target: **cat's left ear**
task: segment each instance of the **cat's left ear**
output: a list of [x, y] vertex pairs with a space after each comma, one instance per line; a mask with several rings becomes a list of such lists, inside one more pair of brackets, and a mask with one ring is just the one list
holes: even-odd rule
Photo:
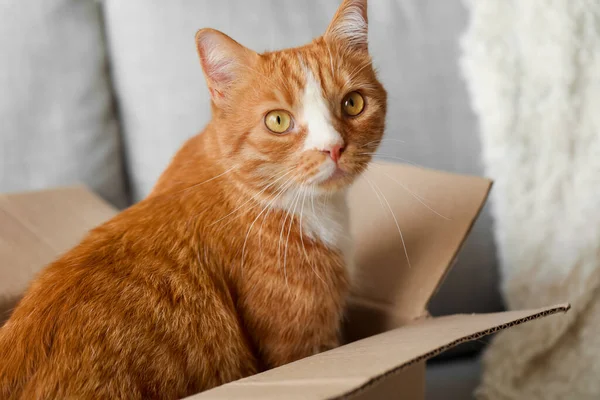
[[324, 36], [325, 38], [343, 43], [352, 49], [368, 52], [368, 25], [367, 0], [343, 0], [343, 2], [337, 11]]
[[228, 36], [216, 30], [207, 28], [197, 32], [196, 37], [196, 42], [198, 53], [207, 83], [213, 102], [218, 106], [222, 105], [226, 102], [229, 92], [235, 81], [239, 79], [243, 73], [252, 67], [259, 57], [257, 53], [250, 50], [240, 44]]

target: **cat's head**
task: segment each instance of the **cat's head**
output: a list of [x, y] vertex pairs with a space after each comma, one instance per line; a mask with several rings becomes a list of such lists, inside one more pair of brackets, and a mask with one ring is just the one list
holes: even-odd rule
[[246, 48], [224, 34], [211, 29], [201, 29], [196, 36], [197, 47], [212, 100], [213, 116], [212, 128], [221, 161], [232, 167], [243, 182], [267, 193], [304, 190], [311, 193], [331, 193], [347, 186], [366, 168], [384, 133], [387, 94], [375, 75], [368, 49], [367, 0], [344, 0], [324, 35], [302, 47], [260, 54]]

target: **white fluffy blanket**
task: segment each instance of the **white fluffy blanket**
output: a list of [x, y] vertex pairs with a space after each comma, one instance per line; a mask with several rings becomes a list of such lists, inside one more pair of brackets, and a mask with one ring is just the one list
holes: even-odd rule
[[487, 174], [496, 181], [492, 196], [497, 242], [501, 260], [502, 290], [509, 309], [531, 308], [567, 301], [573, 305], [569, 313], [544, 319], [509, 330], [496, 336], [485, 356], [483, 379], [477, 394], [481, 399], [600, 399], [600, 0], [465, 0], [472, 19], [462, 41], [462, 67], [480, 123], [484, 162]]

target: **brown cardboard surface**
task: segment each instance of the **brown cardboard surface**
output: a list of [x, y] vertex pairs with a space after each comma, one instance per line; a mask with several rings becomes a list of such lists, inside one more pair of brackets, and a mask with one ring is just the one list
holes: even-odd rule
[[[408, 166], [376, 163], [356, 184], [350, 194], [351, 221], [355, 240], [355, 257], [358, 272], [350, 312], [350, 323], [346, 330], [348, 338], [352, 340], [395, 328], [426, 314], [427, 304], [445, 275], [473, 224], [489, 193], [491, 181], [482, 178], [457, 175]], [[369, 324], [353, 324], [354, 318], [362, 320], [369, 319]]]
[[380, 379], [373, 380], [370, 384], [363, 386], [358, 390], [345, 397], [350, 397], [354, 400], [370, 400], [393, 399], [425, 399], [426, 388], [425, 383], [425, 379], [426, 361], [421, 361], [393, 373], [386, 375]]
[[83, 187], [64, 188], [6, 195], [0, 195], [0, 324], [2, 323], [7, 310], [14, 305], [36, 273], [59, 254], [64, 252], [76, 244], [88, 230], [105, 221], [117, 212], [112, 207]]
[[[462, 342], [476, 339], [502, 329], [555, 313], [568, 311], [569, 305], [563, 305], [543, 309], [476, 315], [458, 315], [436, 318], [427, 318], [397, 329], [357, 341], [327, 352], [323, 353], [244, 379], [187, 398], [191, 400], [216, 399], [320, 399], [341, 398], [358, 396], [371, 399], [381, 398], [376, 396], [360, 396], [373, 386], [375, 389], [382, 379], [390, 377], [406, 368], [422, 361]], [[396, 388], [404, 399], [405, 390], [415, 390], [412, 384], [406, 388]], [[386, 393], [391, 394], [392, 389], [388, 388]]]

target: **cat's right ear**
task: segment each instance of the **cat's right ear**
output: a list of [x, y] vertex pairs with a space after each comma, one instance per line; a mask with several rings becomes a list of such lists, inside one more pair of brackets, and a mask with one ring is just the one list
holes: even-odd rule
[[325, 38], [331, 39], [347, 45], [349, 48], [360, 51], [368, 52], [368, 23], [367, 6], [368, 0], [344, 0], [339, 7], [325, 34]]
[[218, 106], [222, 105], [227, 101], [228, 91], [244, 71], [252, 68], [252, 66], [258, 59], [258, 54], [246, 48], [228, 36], [214, 29], [206, 28], [198, 31], [195, 38], [199, 57], [213, 102]]

